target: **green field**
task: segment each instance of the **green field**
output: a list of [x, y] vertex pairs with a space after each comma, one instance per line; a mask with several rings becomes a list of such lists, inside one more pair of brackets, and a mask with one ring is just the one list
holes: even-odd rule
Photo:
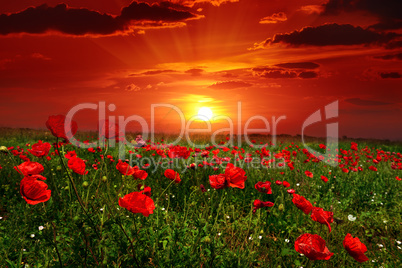
[[[1, 151], [0, 156], [0, 256], [0, 267], [236, 267], [402, 267], [402, 200], [402, 182], [397, 179], [402, 177], [402, 144], [386, 141], [340, 140], [339, 151], [330, 152], [333, 158], [340, 159], [340, 166], [333, 167], [303, 151], [303, 144], [293, 137], [278, 137], [276, 144], [270, 145], [271, 137], [256, 136], [253, 148], [244, 142], [240, 147], [227, 146], [224, 136], [219, 147], [209, 148], [207, 156], [190, 147], [190, 156], [186, 159], [169, 157], [169, 142], [173, 137], [159, 135], [154, 145], [138, 149], [126, 148], [126, 158], [149, 174], [145, 180], [123, 175], [116, 167], [118, 160], [118, 149], [104, 147], [91, 151], [68, 144], [60, 144], [58, 157], [54, 144], [46, 156], [36, 157], [27, 150], [40, 140], [52, 144], [57, 140], [49, 131], [2, 129], [0, 140]], [[50, 200], [31, 206], [20, 194], [20, 184], [23, 177], [13, 167], [24, 162], [25, 157], [44, 166], [42, 174], [51, 192]], [[139, 191], [138, 184], [150, 186], [155, 208], [148, 218], [119, 206], [119, 197]], [[295, 250], [295, 240], [304, 233], [317, 234], [326, 241], [326, 246], [333, 254], [329, 260], [310, 260]], [[226, 160], [244, 170], [247, 177], [244, 189], [229, 187], [215, 189], [210, 186], [209, 175], [225, 174]], [[306, 198], [312, 205], [334, 213], [330, 231], [325, 224], [314, 221], [294, 205], [289, 189]], [[344, 248], [343, 241], [348, 232], [366, 245], [368, 261], [359, 264]], [[68, 167], [68, 159], [63, 155], [74, 150], [79, 158], [85, 160], [86, 175], [79, 175]], [[271, 181], [272, 195], [257, 191], [254, 186], [258, 182]], [[253, 203], [255, 199], [274, 202], [274, 207], [263, 207], [253, 212]], [[166, 168], [179, 172], [181, 180], [178, 184], [164, 176]], [[95, 141], [97, 133], [77, 133], [79, 140]], [[323, 141], [311, 139], [308, 145], [318, 151], [325, 152], [319, 145]], [[275, 184], [276, 180], [289, 182], [290, 188]], [[264, 152], [255, 148], [262, 143], [266, 145]], [[351, 141], [357, 142], [357, 150], [351, 150]], [[225, 159], [221, 165], [216, 164], [216, 158]], [[261, 157], [267, 161], [267, 166], [261, 165]], [[185, 168], [195, 162], [196, 169]], [[214, 159], [212, 150], [219, 150]], [[201, 183], [206, 188], [204, 193], [200, 187]], [[293, 161], [293, 170], [287, 165]], [[321, 176], [328, 178], [327, 182], [322, 181]], [[307, 176], [305, 171], [310, 171], [313, 175]], [[184, 141], [179, 145], [189, 147]]]

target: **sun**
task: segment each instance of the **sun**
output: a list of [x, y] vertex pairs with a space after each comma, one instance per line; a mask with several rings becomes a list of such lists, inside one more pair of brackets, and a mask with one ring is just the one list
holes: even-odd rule
[[211, 121], [209, 120], [213, 117], [213, 113], [211, 109], [207, 107], [201, 107], [198, 111], [198, 119], [204, 121]]

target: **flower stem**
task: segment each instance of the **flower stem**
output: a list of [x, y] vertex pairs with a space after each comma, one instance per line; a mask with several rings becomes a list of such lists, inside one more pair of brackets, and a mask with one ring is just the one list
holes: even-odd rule
[[[108, 199], [106, 199], [107, 205], [109, 206], [109, 210], [114, 218], [115, 218], [115, 221], [122, 231], [126, 237], [128, 239], [131, 246], [132, 251], [132, 255], [137, 267], [140, 267], [138, 260], [136, 256], [134, 246], [132, 241], [126, 232], [124, 228], [121, 223], [120, 214], [119, 212], [115, 212], [114, 209], [114, 207], [110, 204]], [[134, 222], [135, 224], [135, 221]], [[137, 227], [136, 228], [137, 230]], [[137, 238], [138, 240], [138, 237]]]
[[55, 248], [58, 258], [60, 266], [61, 267], [63, 267], [63, 265], [59, 251], [57, 246], [56, 233], [56, 227], [54, 223], [52, 221], [51, 223], [53, 227], [53, 232], [54, 244]]
[[97, 236], [101, 239], [101, 237], [98, 232], [96, 227], [91, 218], [87, 212], [83, 203], [78, 193], [77, 189], [73, 180], [65, 164], [58, 148], [58, 137], [56, 140], [56, 149], [63, 167], [65, 170], [68, 176], [70, 182], [73, 187], [74, 192], [82, 209], [94, 228], [94, 230]]
[[157, 203], [159, 200], [170, 186], [176, 181], [174, 180], [171, 181], [171, 182], [164, 190], [156, 200]]

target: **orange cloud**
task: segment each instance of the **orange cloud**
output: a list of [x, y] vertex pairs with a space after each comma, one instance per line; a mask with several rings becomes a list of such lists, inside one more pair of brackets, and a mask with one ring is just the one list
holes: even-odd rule
[[323, 12], [324, 11], [324, 7], [321, 5], [304, 5], [306, 6], [302, 6], [299, 10], [304, 12], [310, 15], [313, 14], [319, 14]]
[[235, 3], [240, 1], [238, 0], [170, 0], [170, 2], [177, 4], [183, 5], [185, 6], [192, 7], [197, 4], [204, 3], [209, 3], [214, 6], [220, 6], [221, 4], [228, 3]]
[[279, 22], [283, 22], [287, 20], [287, 17], [285, 13], [283, 12], [277, 12], [279, 13], [275, 13], [270, 16], [265, 17], [261, 19], [259, 23], [262, 24], [274, 24]]

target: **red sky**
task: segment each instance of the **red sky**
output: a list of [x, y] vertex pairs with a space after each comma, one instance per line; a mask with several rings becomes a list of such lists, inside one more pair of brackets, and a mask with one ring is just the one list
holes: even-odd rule
[[[107, 115], [123, 116], [140, 115], [150, 123], [151, 105], [165, 103], [175, 105], [181, 109], [187, 119], [196, 114], [201, 107], [209, 107], [215, 115], [227, 115], [237, 122], [238, 101], [242, 106], [242, 126], [250, 116], [263, 116], [272, 124], [272, 116], [287, 116], [278, 124], [277, 133], [300, 134], [304, 120], [315, 111], [334, 101], [339, 100], [339, 136], [402, 140], [402, 35], [401, 1], [367, 0], [277, 0], [182, 0], [133, 2], [129, 0], [97, 1], [93, 0], [37, 1], [37, 0], [6, 1], [0, 5], [0, 94], [0, 126], [44, 128], [49, 114], [65, 114], [77, 104], [104, 102], [116, 105], [116, 110]], [[156, 131], [176, 131], [179, 127], [179, 117], [171, 109], [163, 108], [156, 111]], [[74, 117], [81, 129], [96, 129], [96, 111], [84, 110]], [[324, 122], [311, 128], [308, 134], [321, 136], [325, 126]], [[224, 127], [225, 123], [211, 121], [214, 127]], [[261, 121], [255, 121], [250, 127], [262, 127]], [[139, 124], [131, 123], [130, 128], [137, 128]]]

